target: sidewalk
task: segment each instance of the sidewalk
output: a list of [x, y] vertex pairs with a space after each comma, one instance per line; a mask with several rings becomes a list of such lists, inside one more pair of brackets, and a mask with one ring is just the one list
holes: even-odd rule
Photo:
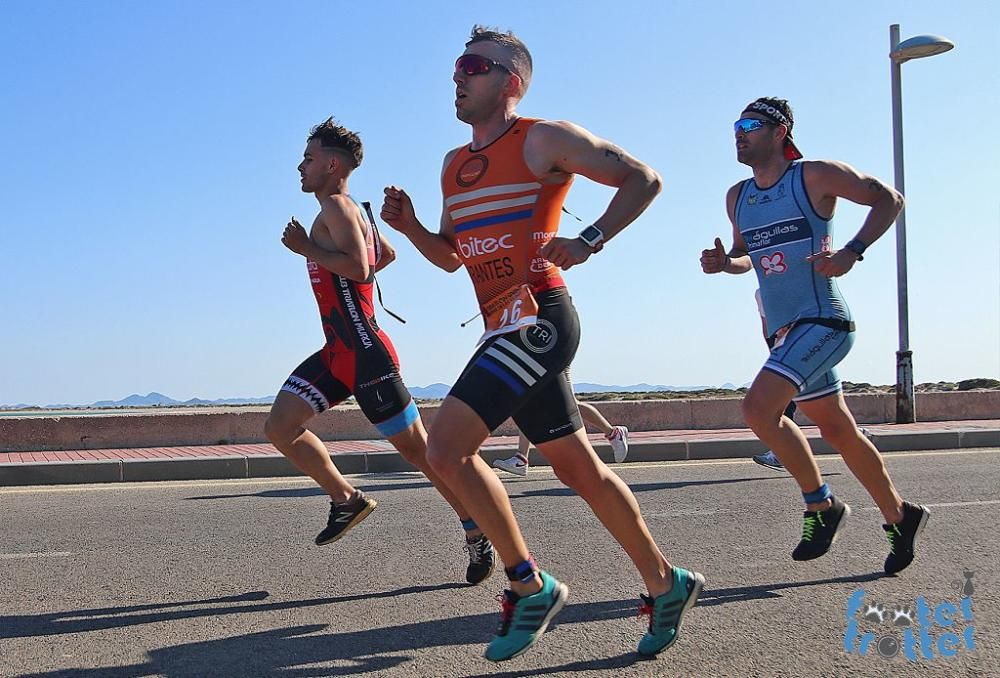
[[[258, 478], [302, 475], [269, 443], [199, 446], [0, 453], [0, 486], [181, 480]], [[747, 458], [766, 449], [748, 429], [634, 431], [629, 434], [629, 454], [626, 463], [731, 458]], [[1000, 447], [1000, 420], [968, 420], [963, 421], [865, 425], [877, 447], [883, 452], [991, 447]], [[335, 441], [325, 443], [339, 469], [346, 474], [399, 472], [415, 470], [394, 451], [390, 444], [381, 440]], [[515, 437], [491, 437], [482, 448], [482, 455], [487, 461], [512, 455], [518, 442]], [[816, 427], [802, 427], [816, 452], [825, 454], [833, 452], [819, 437]], [[601, 435], [590, 435], [597, 453], [606, 461], [612, 461], [611, 448]], [[548, 465], [533, 449], [531, 462], [536, 465]]]

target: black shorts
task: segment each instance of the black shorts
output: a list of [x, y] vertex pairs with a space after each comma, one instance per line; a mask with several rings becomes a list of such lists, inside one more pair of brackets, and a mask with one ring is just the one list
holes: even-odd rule
[[492, 432], [510, 416], [528, 440], [537, 445], [566, 436], [582, 428], [582, 422], [570, 382], [569, 367], [579, 345], [580, 335], [579, 319], [566, 287], [540, 293], [536, 297], [539, 307], [537, 324], [509, 333], [489, 338], [478, 349], [449, 393], [472, 408]]
[[406, 430], [419, 416], [417, 408], [401, 378], [398, 367], [388, 351], [382, 351], [360, 362], [356, 351], [335, 351], [328, 346], [309, 357], [295, 369], [280, 389], [298, 396], [311, 406], [315, 413], [319, 414], [354, 395], [359, 407], [372, 424], [387, 438]]

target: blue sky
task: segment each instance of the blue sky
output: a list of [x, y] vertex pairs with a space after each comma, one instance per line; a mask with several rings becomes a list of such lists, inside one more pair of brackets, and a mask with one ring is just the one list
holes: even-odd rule
[[[378, 202], [387, 182], [405, 186], [428, 226], [440, 218], [439, 172], [444, 152], [469, 140], [469, 128], [454, 118], [451, 66], [474, 22], [515, 29], [534, 54], [535, 74], [521, 114], [576, 122], [624, 147], [662, 173], [665, 191], [646, 213], [594, 259], [566, 275], [582, 318], [584, 338], [573, 369], [575, 381], [691, 385], [749, 382], [766, 357], [753, 298], [754, 276], [704, 276], [698, 264], [699, 251], [730, 231], [724, 208], [725, 189], [748, 174], [735, 160], [731, 124], [747, 102], [761, 95], [788, 97], [796, 111], [796, 140], [808, 158], [841, 159], [892, 183], [888, 25], [900, 22], [903, 38], [922, 33], [944, 34], [958, 45], [948, 54], [903, 65], [911, 340], [917, 382], [1000, 376], [1000, 167], [995, 116], [1000, 109], [1000, 10], [995, 3], [910, 1], [768, 4], [739, 2], [617, 2], [613, 5], [566, 2], [451, 3], [67, 2], [7, 0], [0, 29], [2, 152], [0, 166], [0, 293], [4, 331], [0, 336], [0, 403], [83, 403], [155, 390], [183, 399], [273, 394], [291, 369], [322, 344], [321, 328], [302, 260], [278, 241], [289, 215], [310, 219], [316, 202], [299, 191], [296, 171], [309, 127], [332, 114], [362, 135], [366, 160], [350, 182], [353, 195]], [[404, 326], [382, 314], [411, 385], [453, 381], [474, 347], [479, 327], [458, 325], [477, 311], [468, 275], [436, 270], [396, 233], [399, 260], [380, 275], [386, 304], [409, 320]], [[840, 284], [859, 326], [857, 343], [839, 371], [846, 380], [893, 383], [897, 341], [894, 231], [890, 231]], [[611, 190], [582, 180], [575, 183], [566, 206], [588, 222], [603, 212]], [[835, 221], [835, 244], [846, 242], [859, 227], [864, 211], [842, 202]], [[576, 233], [581, 224], [566, 217], [565, 232]]]

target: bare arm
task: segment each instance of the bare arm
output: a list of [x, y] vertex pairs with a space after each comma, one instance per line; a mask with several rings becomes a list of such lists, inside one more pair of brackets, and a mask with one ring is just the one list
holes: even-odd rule
[[[833, 161], [814, 161], [803, 164], [803, 177], [810, 199], [819, 212], [832, 215], [838, 196], [858, 204], [871, 207], [860, 229], [854, 237], [869, 246], [881, 237], [890, 227], [903, 206], [903, 198], [899, 193], [876, 178], [862, 173], [845, 163]], [[832, 277], [843, 275], [852, 268], [858, 257], [852, 250], [841, 249], [835, 251], [816, 253], [809, 259], [821, 274]]]
[[286, 227], [281, 241], [289, 249], [312, 260], [325, 269], [349, 279], [361, 282], [369, 277], [370, 271], [365, 240], [358, 222], [360, 216], [352, 202], [331, 197], [321, 201], [321, 210], [313, 225], [313, 236], [308, 235], [300, 223], [293, 217]]
[[[442, 207], [441, 225], [438, 233], [429, 232], [417, 218], [410, 198], [403, 189], [393, 186], [385, 188], [385, 198], [380, 217], [393, 228], [406, 236], [421, 253], [433, 264], [449, 272], [453, 272], [462, 266], [462, 262], [454, 248], [454, 228], [445, 206]], [[443, 172], [457, 151], [457, 148], [445, 157]]]
[[735, 209], [740, 190], [741, 184], [736, 184], [728, 190], [726, 199], [727, 213], [731, 222], [733, 237], [733, 245], [727, 254], [720, 239], [715, 238], [714, 249], [702, 250], [701, 263], [704, 272], [710, 274], [722, 272], [733, 274], [741, 274], [751, 271], [753, 267], [752, 262], [748, 254], [746, 245], [743, 239], [736, 222]]
[[[530, 169], [543, 181], [568, 180], [571, 175], [578, 174], [597, 182], [617, 189], [606, 210], [593, 224], [602, 231], [606, 242], [622, 231], [644, 211], [661, 190], [662, 180], [656, 171], [613, 144], [572, 123], [547, 121], [535, 124], [529, 131], [524, 148], [524, 158]], [[583, 262], [593, 253], [583, 241], [576, 238], [553, 238], [540, 252], [554, 264], [565, 269]]]

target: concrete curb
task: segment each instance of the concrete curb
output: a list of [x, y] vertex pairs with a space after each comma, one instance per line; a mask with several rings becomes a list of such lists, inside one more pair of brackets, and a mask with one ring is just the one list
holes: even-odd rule
[[[0, 486], [15, 486], [157, 481], [236, 479], [303, 476], [288, 460], [281, 456], [233, 455], [201, 458], [148, 459], [60, 462], [0, 463]], [[631, 442], [627, 463], [744, 458], [765, 452], [765, 446], [752, 435], [732, 438], [690, 437], [686, 440], [636, 439]], [[875, 433], [872, 440], [882, 452], [1000, 447], [1000, 428], [967, 430], [936, 430], [920, 432]], [[333, 459], [343, 474], [390, 473], [417, 470], [398, 454], [391, 451], [337, 453]], [[483, 447], [481, 454], [487, 462], [511, 456], [517, 449], [512, 444]], [[834, 451], [814, 434], [808, 436], [815, 452], [828, 455]], [[598, 442], [593, 445], [599, 456], [607, 463], [614, 460], [608, 443]], [[531, 464], [546, 467], [550, 462], [532, 449]]]

